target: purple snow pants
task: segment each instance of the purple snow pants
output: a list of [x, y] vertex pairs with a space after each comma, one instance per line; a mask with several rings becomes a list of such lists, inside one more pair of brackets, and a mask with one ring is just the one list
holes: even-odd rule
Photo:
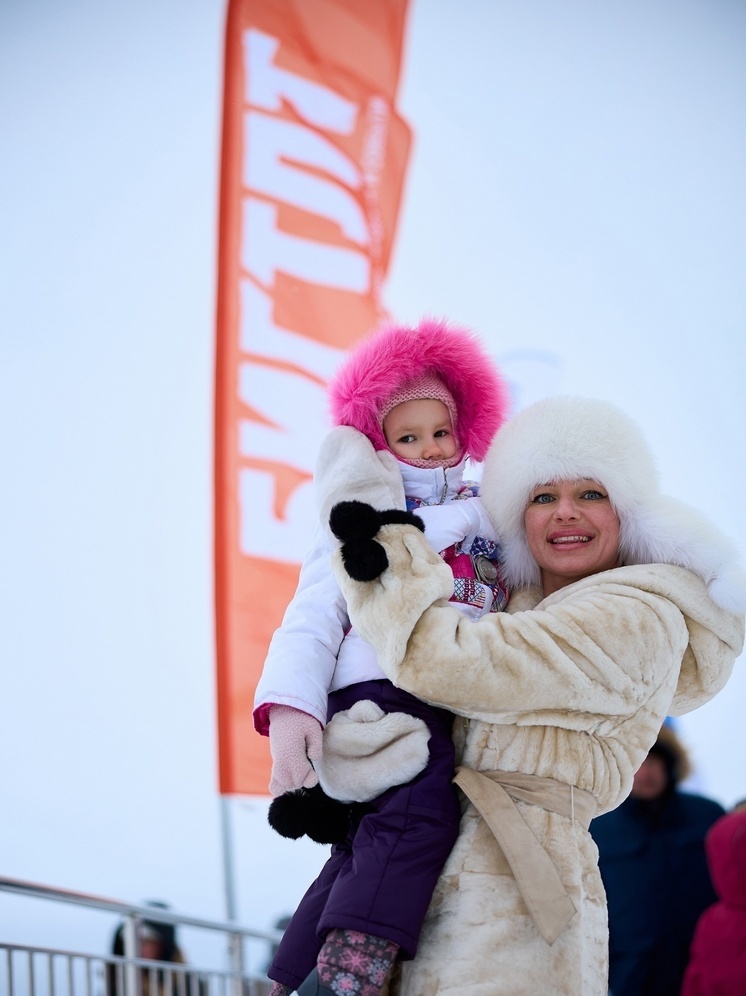
[[376, 702], [384, 712], [405, 712], [423, 719], [430, 731], [428, 766], [408, 784], [393, 787], [366, 805], [358, 818], [352, 821], [347, 840], [333, 846], [330, 857], [301, 901], [288, 926], [267, 973], [269, 978], [296, 989], [313, 969], [325, 935], [332, 928], [353, 929], [395, 942], [400, 946], [400, 957], [411, 959], [415, 955], [418, 939], [436, 882], [457, 837], [460, 818], [460, 806], [452, 780], [454, 772], [454, 749], [452, 739], [452, 713], [427, 705], [384, 679], [359, 683], [329, 694], [328, 718], [364, 698]]

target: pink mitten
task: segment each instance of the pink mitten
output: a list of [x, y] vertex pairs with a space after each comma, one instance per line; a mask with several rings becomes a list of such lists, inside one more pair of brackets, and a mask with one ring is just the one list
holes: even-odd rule
[[271, 795], [275, 797], [300, 788], [309, 788], [317, 784], [319, 778], [310, 763], [322, 756], [322, 728], [319, 722], [308, 714], [289, 706], [273, 705], [269, 713], [269, 739], [273, 764], [269, 788]]

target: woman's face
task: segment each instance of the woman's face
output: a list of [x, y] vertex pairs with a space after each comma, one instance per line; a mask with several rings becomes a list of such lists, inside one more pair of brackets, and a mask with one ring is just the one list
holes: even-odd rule
[[543, 591], [547, 595], [577, 580], [617, 566], [619, 561], [620, 523], [606, 492], [598, 482], [588, 479], [573, 481], [556, 481], [536, 487], [531, 493], [524, 517], [528, 547], [540, 569]]

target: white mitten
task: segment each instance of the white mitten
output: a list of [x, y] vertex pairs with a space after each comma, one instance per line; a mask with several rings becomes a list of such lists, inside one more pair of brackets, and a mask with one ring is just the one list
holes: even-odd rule
[[322, 751], [322, 727], [315, 718], [291, 706], [273, 705], [269, 713], [269, 731], [270, 749], [273, 762], [269, 791], [272, 796], [276, 797], [290, 791], [314, 786], [319, 781], [311, 763], [320, 758]]
[[338, 542], [328, 530], [331, 508], [339, 502], [355, 500], [371, 505], [378, 510], [406, 508], [401, 471], [395, 456], [387, 451], [376, 451], [366, 436], [349, 426], [337, 426], [329, 432], [320, 445], [314, 475], [315, 494], [321, 522], [335, 548]]
[[464, 549], [468, 550], [476, 537], [481, 536], [486, 539], [494, 539], [495, 530], [487, 517], [480, 499], [476, 497], [452, 502], [446, 505], [422, 506], [413, 511], [425, 524], [425, 537], [436, 552], [441, 552], [456, 543], [462, 542]]
[[323, 736], [324, 756], [316, 763], [321, 786], [328, 797], [345, 802], [366, 802], [377, 797], [392, 786], [406, 783], [422, 771], [428, 763], [430, 732], [422, 719], [400, 712], [386, 713], [371, 700], [359, 700], [348, 710], [336, 713], [325, 728]]

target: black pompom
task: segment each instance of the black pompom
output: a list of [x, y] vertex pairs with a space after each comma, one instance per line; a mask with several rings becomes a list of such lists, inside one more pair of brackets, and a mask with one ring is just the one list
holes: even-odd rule
[[354, 580], [361, 582], [371, 581], [379, 577], [388, 567], [388, 559], [383, 546], [373, 539], [359, 539], [343, 543], [341, 549], [342, 561], [348, 575]]
[[351, 804], [342, 802], [331, 798], [324, 793], [319, 785], [308, 791], [311, 795], [309, 807], [306, 833], [309, 838], [321, 844], [332, 844], [343, 841], [349, 832], [352, 809]]
[[268, 821], [271, 827], [282, 836], [292, 839], [297, 839], [305, 835], [305, 811], [307, 807], [304, 797], [305, 790], [300, 790], [286, 793], [272, 800], [268, 812]]
[[379, 530], [381, 523], [379, 512], [368, 504], [355, 500], [339, 502], [331, 510], [329, 523], [332, 532], [339, 539], [343, 541], [362, 539], [372, 539]]
[[414, 526], [424, 533], [425, 525], [422, 519], [412, 511], [396, 509], [390, 509], [378, 513], [381, 525], [394, 524], [406, 524]]
[[352, 805], [329, 798], [318, 785], [312, 788], [293, 791], [273, 799], [268, 809], [268, 821], [271, 827], [282, 836], [292, 839], [298, 839], [305, 834], [318, 843], [332, 844], [342, 841], [348, 833]]
[[374, 538], [383, 524], [404, 524], [413, 525], [421, 531], [425, 528], [422, 520], [412, 512], [399, 509], [391, 509], [380, 512], [368, 504], [352, 500], [338, 503], [332, 508], [329, 521], [331, 530], [337, 538], [343, 541], [341, 552], [344, 566], [348, 574], [353, 580], [364, 582], [378, 578], [388, 566], [388, 559], [384, 549]]

